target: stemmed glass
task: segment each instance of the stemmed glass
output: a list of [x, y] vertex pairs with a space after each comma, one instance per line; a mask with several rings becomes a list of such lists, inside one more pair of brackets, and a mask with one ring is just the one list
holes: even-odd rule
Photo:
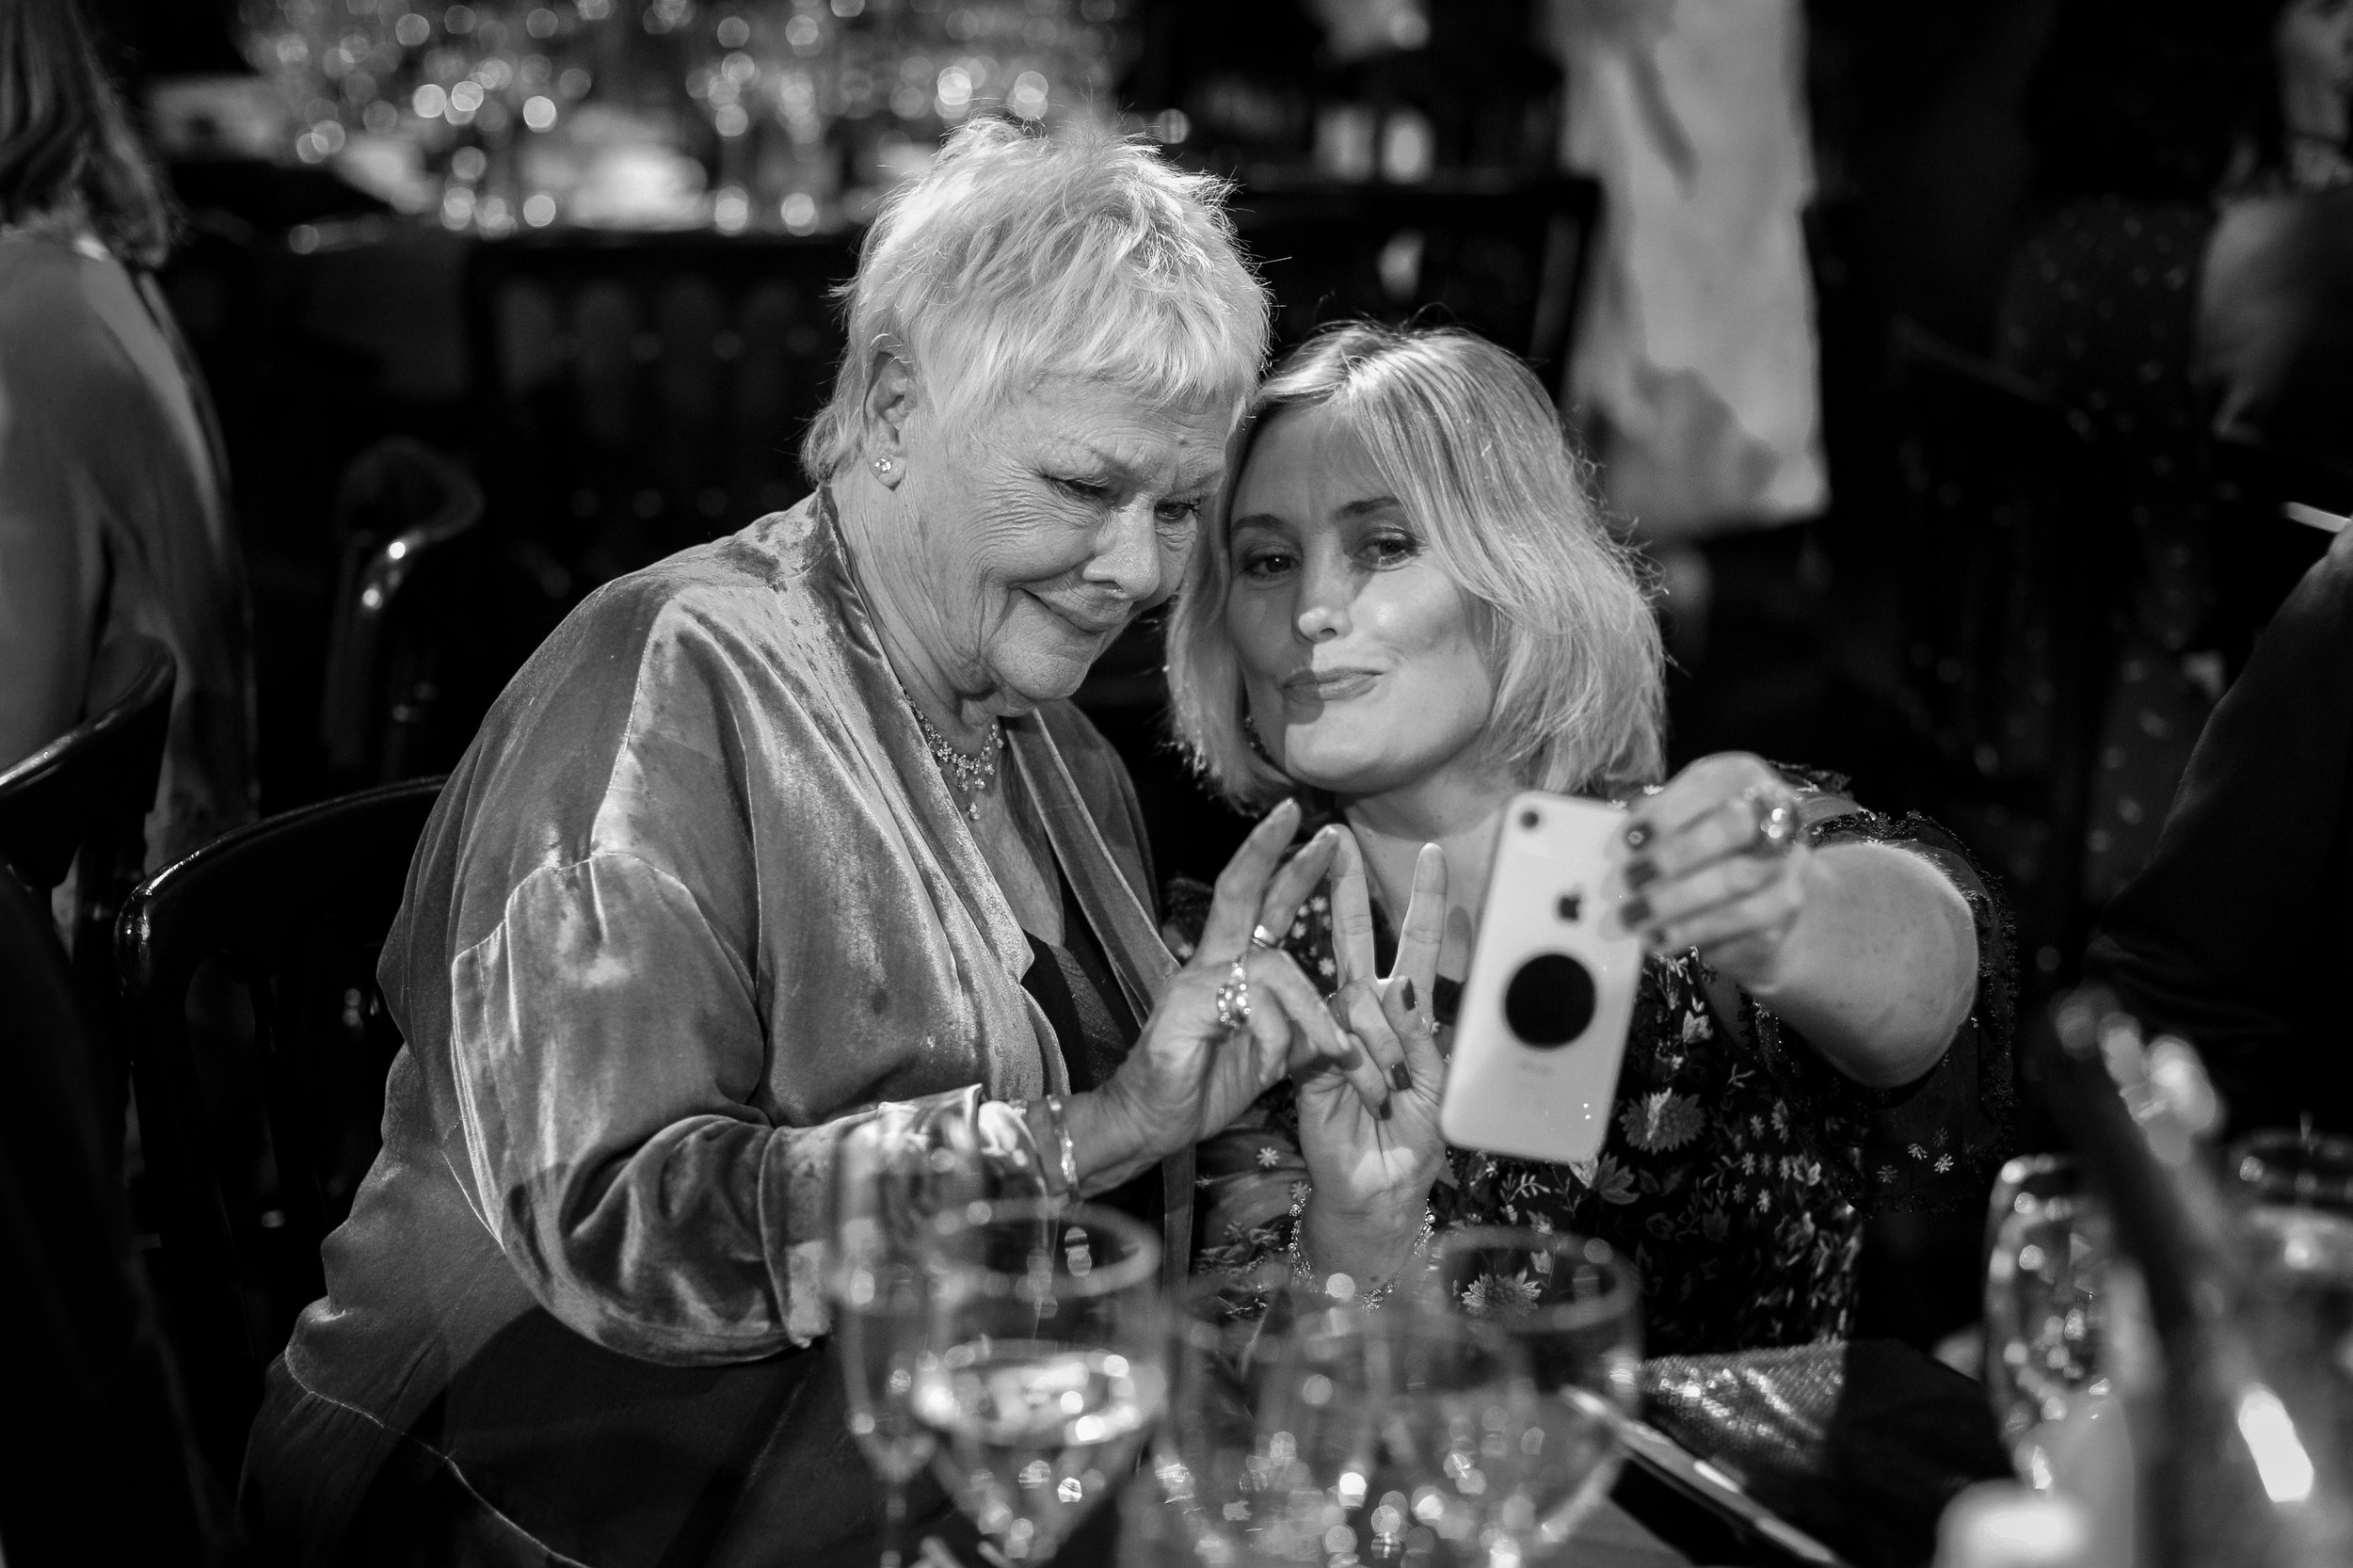
[[1040, 1563], [1051, 1557], [1086, 1515], [1125, 1482], [1166, 1400], [1166, 1352], [1158, 1239], [1150, 1229], [1116, 1211], [1048, 1200], [1012, 1199], [970, 1204], [938, 1214], [930, 1230], [931, 1291], [928, 1347], [913, 1370], [912, 1411], [943, 1443], [936, 1468], [960, 1506], [1011, 1563]]
[[1985, 1382], [2002, 1434], [2022, 1478], [2039, 1490], [2052, 1486], [2054, 1478], [2047, 1436], [2057, 1424], [2111, 1394], [2104, 1358], [2109, 1236], [2105, 1210], [2081, 1185], [2080, 1170], [2065, 1156], [2035, 1156], [2008, 1162], [1996, 1182], [1989, 1218], [1990, 1240], [1985, 1289]]
[[1561, 1545], [1613, 1482], [1623, 1455], [1618, 1423], [1639, 1413], [1641, 1320], [1635, 1272], [1605, 1243], [1565, 1233], [1478, 1226], [1446, 1234], [1432, 1252], [1422, 1280], [1427, 1296], [1448, 1309], [1506, 1335], [1525, 1352], [1541, 1400], [1535, 1419], [1541, 1442], [1531, 1445], [1520, 1476], [1520, 1492], [1505, 1516], [1524, 1552], [1546, 1553]]
[[912, 1415], [915, 1368], [925, 1348], [931, 1285], [925, 1249], [926, 1192], [936, 1158], [953, 1165], [954, 1151], [927, 1143], [910, 1108], [891, 1105], [845, 1132], [837, 1144], [830, 1192], [831, 1219], [827, 1278], [838, 1352], [843, 1369], [851, 1432], [884, 1484], [886, 1522], [880, 1568], [901, 1568], [906, 1511], [905, 1488], [934, 1454], [935, 1438]]

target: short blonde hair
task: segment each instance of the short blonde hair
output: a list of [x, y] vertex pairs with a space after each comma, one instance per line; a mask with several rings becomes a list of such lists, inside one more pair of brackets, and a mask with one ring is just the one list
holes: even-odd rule
[[1594, 500], [1591, 467], [1565, 440], [1557, 411], [1533, 375], [1512, 355], [1469, 332], [1347, 323], [1301, 346], [1257, 391], [1233, 440], [1219, 504], [1193, 553], [1170, 625], [1168, 667], [1176, 736], [1208, 781], [1234, 805], [1261, 808], [1296, 788], [1250, 741], [1238, 656], [1225, 624], [1233, 561], [1228, 535], [1233, 499], [1256, 432], [1286, 409], [1331, 406], [1356, 432], [1444, 573], [1485, 611], [1488, 666], [1497, 689], [1482, 744], [1523, 787], [1613, 797], [1657, 779], [1663, 771], [1664, 655], [1641, 556], [1613, 538]]
[[1268, 294], [1242, 260], [1224, 207], [1225, 182], [1168, 167], [1148, 145], [1077, 122], [1046, 132], [995, 118], [974, 120], [951, 136], [927, 173], [891, 193], [865, 236], [856, 275], [845, 287], [847, 344], [829, 401], [803, 440], [803, 468], [821, 485], [852, 460], [879, 348], [904, 358], [936, 408], [957, 412], [1055, 373], [1106, 381], [1157, 407], [1188, 402], [1237, 412], [1266, 360]]

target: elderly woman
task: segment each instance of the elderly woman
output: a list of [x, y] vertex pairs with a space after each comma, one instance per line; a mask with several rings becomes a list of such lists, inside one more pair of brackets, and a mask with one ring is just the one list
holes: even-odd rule
[[[1661, 652], [1639, 574], [1607, 534], [1542, 388], [1512, 357], [1471, 335], [1350, 326], [1308, 344], [1259, 391], [1247, 417], [1227, 494], [1192, 564], [1172, 632], [1171, 671], [1179, 728], [1209, 776], [1239, 804], [1300, 793], [1350, 827], [1331, 878], [1285, 941], [1396, 1086], [1385, 1112], [1350, 1104], [1321, 1067], [1279, 1087], [1201, 1153], [1208, 1262], [1234, 1266], [1287, 1251], [1299, 1272], [1379, 1288], [1431, 1225], [1486, 1223], [1574, 1230], [1608, 1239], [1638, 1261], [1656, 1350], [1691, 1352], [1801, 1342], [1847, 1330], [1864, 1209], [1968, 1194], [2000, 1147], [2008, 1092], [2009, 962], [2000, 913], [1956, 843], [1919, 818], [1897, 824], [1860, 810], [1828, 780], [1794, 776], [1746, 755], [1704, 758], [1661, 788]], [[1569, 1167], [1448, 1148], [1436, 1126], [1446, 1045], [1505, 801], [1530, 786], [1633, 802], [1611, 892], [1617, 919], [1650, 949], [1608, 1144], [1593, 1164]]]
[[805, 454], [820, 492], [804, 505], [607, 585], [583, 605], [516, 676], [446, 789], [424, 837], [380, 974], [407, 1044], [390, 1076], [383, 1152], [325, 1256], [328, 1288], [274, 1368], [247, 1464], [247, 1510], [277, 1554], [304, 1561], [792, 1562], [862, 1550], [875, 1490], [848, 1435], [815, 1265], [839, 1134], [879, 1101], [907, 1101], [1029, 1163], [1050, 1189], [1107, 1192], [1176, 1160], [1163, 1186], [1123, 1194], [1186, 1235], [1190, 1150], [1311, 1051], [1352, 1051], [1290, 959], [1248, 947], [1256, 923], [1286, 923], [1332, 857], [1337, 833], [1276, 871], [1297, 813], [1273, 813], [1225, 876], [1197, 962], [1175, 974], [1147, 905], [1144, 840], [1121, 770], [1066, 697], [1119, 630], [1172, 588], [1222, 473], [1225, 438], [1262, 360], [1265, 304], [1205, 183], [1120, 141], [985, 123], [965, 129], [873, 224], [847, 299], [850, 350]]

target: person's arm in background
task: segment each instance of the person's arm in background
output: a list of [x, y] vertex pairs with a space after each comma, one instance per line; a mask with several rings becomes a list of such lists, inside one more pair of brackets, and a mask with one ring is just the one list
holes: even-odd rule
[[2239, 679], [2217, 708], [2196, 747], [2151, 863], [2111, 902], [2087, 956], [2087, 974], [2113, 985], [2124, 1005], [2151, 1027], [2179, 1033], [2200, 1047], [2238, 1126], [2291, 1124], [2306, 1112], [2333, 1126], [2353, 1126], [2353, 1065], [2340, 1050], [2305, 1048], [2343, 1028], [2347, 944], [2353, 935], [2353, 533], [2341, 534], [2276, 614]]
[[56, 451], [13, 402], [19, 388], [0, 379], [0, 770], [11, 766], [78, 723], [97, 634], [95, 622], [104, 587], [104, 563], [100, 531], [87, 514], [88, 497], [76, 495], [71, 475], [61, 470]]

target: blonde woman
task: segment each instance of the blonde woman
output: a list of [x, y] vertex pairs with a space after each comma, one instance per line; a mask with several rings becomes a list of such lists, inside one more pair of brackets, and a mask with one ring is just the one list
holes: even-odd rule
[[[1541, 386], [1512, 357], [1469, 334], [1348, 326], [1308, 344], [1261, 387], [1245, 420], [1222, 504], [1193, 559], [1172, 628], [1171, 670], [1178, 728], [1205, 773], [1234, 803], [1257, 807], [1291, 795], [1349, 826], [1333, 872], [1284, 942], [1394, 1085], [1386, 1106], [1349, 1105], [1321, 1068], [1278, 1087], [1201, 1151], [1205, 1261], [1215, 1267], [1287, 1251], [1300, 1272], [1378, 1288], [1433, 1224], [1502, 1223], [1595, 1234], [1635, 1257], [1644, 1277], [1652, 1346], [1672, 1352], [1799, 1342], [1847, 1331], [1864, 1210], [1967, 1196], [2001, 1146], [2009, 1095], [2009, 963], [2000, 910], [1956, 844], [1930, 824], [1862, 812], [1834, 783], [1735, 754], [1705, 758], [1657, 788], [1662, 766], [1660, 645], [1635, 562], [1607, 533]], [[1570, 1168], [1449, 1149], [1436, 1129], [1450, 1013], [1469, 959], [1501, 807], [1529, 786], [1629, 802], [1626, 854], [1609, 887], [1615, 918], [1650, 948], [1609, 1143], [1592, 1166]]]

